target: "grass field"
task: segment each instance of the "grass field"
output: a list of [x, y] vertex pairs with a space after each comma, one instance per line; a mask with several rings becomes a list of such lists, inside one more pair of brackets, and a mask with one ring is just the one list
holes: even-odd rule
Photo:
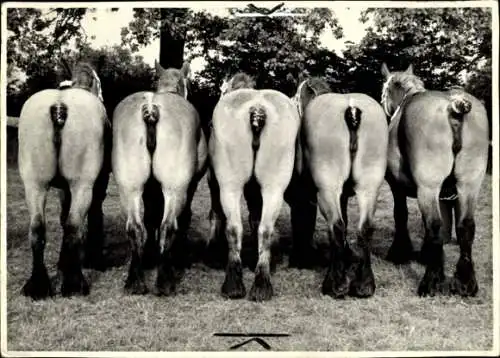
[[[91, 293], [88, 297], [63, 298], [59, 295], [54, 298], [35, 302], [21, 295], [20, 290], [31, 271], [31, 253], [27, 239], [28, 215], [24, 200], [24, 191], [16, 168], [8, 167], [7, 188], [8, 350], [109, 351], [222, 351], [244, 339], [212, 337], [214, 332], [261, 332], [290, 333], [290, 337], [265, 339], [276, 350], [317, 351], [460, 350], [492, 350], [493, 339], [492, 270], [492, 217], [491, 176], [486, 177], [478, 204], [476, 240], [472, 249], [480, 291], [477, 297], [468, 299], [452, 296], [418, 298], [416, 288], [425, 268], [416, 262], [398, 268], [384, 260], [393, 234], [392, 201], [387, 184], [383, 186], [376, 213], [376, 228], [373, 240], [373, 266], [377, 287], [373, 298], [335, 300], [321, 294], [320, 289], [325, 269], [307, 270], [288, 269], [287, 254], [290, 240], [289, 209], [285, 204], [277, 225], [284, 254], [273, 277], [275, 296], [271, 302], [257, 303], [246, 300], [226, 301], [219, 294], [224, 275], [223, 271], [210, 268], [201, 263], [196, 252], [193, 256], [194, 264], [185, 272], [175, 297], [129, 296], [122, 292], [127, 270], [127, 243], [124, 218], [121, 213], [115, 181], [111, 180], [105, 205], [106, 254], [116, 266], [105, 272], [85, 271], [92, 281]], [[50, 273], [54, 276], [62, 232], [58, 224], [59, 204], [53, 190], [47, 201], [48, 226], [47, 231], [46, 263]], [[207, 239], [209, 198], [207, 184], [203, 179], [194, 200], [190, 239], [201, 244]], [[423, 228], [415, 200], [409, 200], [409, 228], [415, 248], [420, 247]], [[446, 245], [446, 275], [451, 276], [460, 250], [455, 242]], [[321, 247], [327, 241], [324, 219], [318, 218], [316, 243]], [[349, 233], [352, 234], [357, 218], [357, 205], [353, 199], [349, 205]], [[254, 274], [246, 268], [244, 274], [245, 285], [249, 290]], [[245, 345], [242, 350], [264, 350], [258, 344]], [[245, 227], [248, 233], [245, 210]], [[199, 249], [202, 245], [192, 245]]]

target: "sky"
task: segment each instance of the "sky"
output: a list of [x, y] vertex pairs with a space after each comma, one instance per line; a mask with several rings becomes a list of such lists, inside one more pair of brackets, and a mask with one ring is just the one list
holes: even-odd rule
[[[93, 35], [95, 38], [89, 42], [96, 48], [103, 46], [111, 46], [122, 43], [120, 34], [122, 27], [126, 27], [133, 18], [133, 8], [121, 8], [116, 12], [111, 12], [103, 8], [98, 8], [94, 13], [87, 13], [82, 22], [82, 26], [90, 40]], [[363, 9], [358, 7], [352, 8], [341, 7], [333, 9], [344, 32], [344, 39], [336, 40], [330, 32], [324, 32], [321, 38], [322, 45], [335, 52], [340, 55], [346, 41], [359, 42], [363, 36], [367, 25], [362, 24], [359, 20], [360, 13]], [[155, 40], [149, 46], [140, 48], [139, 55], [143, 56], [146, 63], [153, 65], [155, 60], [159, 55], [159, 40]], [[195, 73], [203, 68], [203, 60], [200, 58], [192, 60], [191, 69]], [[212, 8], [206, 10], [214, 15], [227, 16], [226, 10], [222, 8]]]

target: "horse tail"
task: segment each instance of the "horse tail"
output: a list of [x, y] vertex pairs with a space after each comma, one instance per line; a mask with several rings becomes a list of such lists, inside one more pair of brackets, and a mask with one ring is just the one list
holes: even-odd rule
[[452, 149], [455, 156], [461, 149], [462, 145], [462, 135], [463, 119], [465, 115], [471, 111], [472, 105], [470, 101], [462, 94], [455, 94], [451, 96], [449, 105], [448, 106], [448, 111], [450, 115], [449, 120], [453, 135], [453, 140]]
[[62, 102], [58, 102], [50, 106], [50, 115], [51, 119], [54, 129], [54, 135], [53, 140], [56, 150], [57, 154], [59, 155], [60, 148], [61, 144], [61, 132], [66, 122], [68, 109], [66, 104]]
[[154, 153], [156, 146], [156, 126], [158, 122], [160, 116], [160, 112], [158, 107], [159, 106], [150, 102], [142, 105], [141, 109], [142, 117], [146, 125], [147, 129], [147, 138], [146, 142], [147, 148], [150, 154]]
[[348, 127], [349, 131], [350, 139], [350, 143], [349, 147], [351, 156], [351, 160], [353, 159], [357, 151], [358, 147], [358, 136], [357, 132], [361, 121], [361, 116], [362, 112], [359, 108], [354, 105], [354, 101], [352, 98], [349, 100], [349, 104], [344, 114], [344, 119]]
[[[459, 151], [460, 152], [462, 145], [462, 132], [464, 116], [471, 111], [472, 104], [464, 95], [463, 93], [458, 93], [451, 96], [448, 106], [449, 117], [448, 118], [452, 131], [453, 138], [452, 145], [452, 151], [455, 158]], [[451, 173], [444, 181], [440, 193], [440, 200], [454, 200], [457, 196], [455, 172], [455, 162], [453, 162]]]
[[259, 137], [260, 139], [260, 134], [265, 125], [267, 117], [267, 113], [265, 108], [261, 105], [255, 105], [250, 107], [249, 112], [250, 125], [252, 130], [253, 136], [252, 147], [253, 145], [254, 150], [257, 150], [260, 144]]

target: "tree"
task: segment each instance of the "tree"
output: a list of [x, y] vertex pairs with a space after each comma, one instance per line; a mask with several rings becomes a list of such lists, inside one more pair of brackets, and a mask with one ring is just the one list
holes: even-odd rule
[[369, 27], [365, 36], [359, 44], [351, 46], [344, 52], [350, 71], [345, 81], [349, 88], [367, 93], [379, 99], [382, 86], [381, 63], [386, 61], [391, 69], [404, 69], [412, 62], [416, 71], [429, 89], [442, 89], [455, 85], [465, 86], [482, 72], [483, 78], [489, 74], [489, 80], [484, 81], [485, 87], [489, 82], [489, 90], [483, 86], [481, 91], [474, 93], [491, 105], [491, 71], [487, 70], [489, 62], [491, 70], [491, 10], [483, 8], [432, 8], [390, 9], [379, 8], [366, 10], [362, 14], [362, 22], [372, 21], [373, 25]]
[[[206, 62], [206, 68], [196, 77], [190, 98], [197, 108], [205, 123], [210, 120], [211, 114], [218, 97], [221, 80], [229, 73], [233, 74], [240, 70], [255, 76], [259, 88], [273, 88], [281, 90], [290, 95], [295, 92], [297, 84], [294, 79], [307, 68], [314, 74], [326, 74], [330, 79], [335, 77], [336, 71], [342, 70], [342, 61], [334, 54], [318, 46], [320, 34], [327, 28], [339, 39], [342, 35], [342, 31], [336, 19], [329, 9], [320, 8], [312, 9], [294, 9], [306, 16], [300, 17], [282, 17], [278, 18], [266, 17], [233, 17], [239, 11], [248, 12], [252, 10], [228, 8], [228, 17], [215, 16], [203, 10], [153, 9], [134, 9], [134, 18], [129, 27], [122, 30], [122, 44], [128, 44], [133, 51], [141, 45], [146, 45], [155, 39], [160, 39], [160, 63], [165, 67], [180, 67], [179, 53], [184, 52], [184, 59], [202, 57]], [[184, 49], [179, 48], [184, 38]], [[167, 40], [162, 39], [168, 35]]]

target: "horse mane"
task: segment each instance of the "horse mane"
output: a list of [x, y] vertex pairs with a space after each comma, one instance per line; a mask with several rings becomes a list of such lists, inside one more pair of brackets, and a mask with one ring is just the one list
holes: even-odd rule
[[423, 82], [418, 76], [404, 72], [393, 72], [391, 76], [384, 86], [383, 91], [382, 97], [387, 96], [387, 91], [390, 85], [397, 85], [401, 87], [405, 93], [416, 92], [422, 92], [426, 90]]
[[255, 82], [253, 78], [249, 75], [243, 72], [239, 72], [233, 76], [228, 82], [229, 86], [227, 92], [239, 89], [246, 88], [251, 88], [251, 89], [255, 88], [256, 83]]
[[325, 93], [328, 93], [332, 92], [331, 88], [327, 81], [320, 77], [312, 77], [306, 80], [307, 84], [314, 92], [316, 96], [318, 96]]

